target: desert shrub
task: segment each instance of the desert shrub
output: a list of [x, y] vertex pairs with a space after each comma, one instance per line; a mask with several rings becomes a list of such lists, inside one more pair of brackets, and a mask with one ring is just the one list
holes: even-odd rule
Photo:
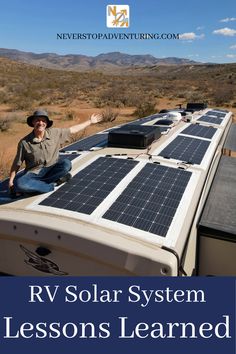
[[13, 113], [9, 113], [2, 119], [0, 119], [0, 132], [5, 132], [10, 130], [13, 122], [20, 122], [21, 120], [20, 115], [18, 114]]
[[0, 130], [1, 132], [5, 132], [9, 130], [10, 129], [12, 124], [11, 125], [11, 121], [4, 119], [0, 121]]
[[100, 107], [102, 107], [110, 105], [117, 107], [119, 107], [122, 103], [122, 105], [126, 105], [127, 97], [126, 93], [117, 85], [118, 86], [113, 86], [105, 90], [101, 91], [99, 95], [98, 96], [98, 102], [100, 102]]
[[106, 107], [105, 110], [102, 111], [103, 122], [113, 122], [117, 117], [119, 113], [119, 112], [114, 110], [110, 107]]
[[13, 121], [14, 122], [21, 122], [21, 114], [19, 113], [8, 113], [4, 118], [0, 120], [0, 130], [1, 132], [5, 132], [11, 129]]
[[141, 102], [137, 105], [135, 110], [133, 114], [136, 117], [140, 118], [151, 115], [152, 114], [156, 113], [155, 103], [148, 101], [143, 101], [145, 102]]
[[232, 89], [231, 88], [223, 87], [219, 87], [213, 92], [212, 97], [214, 104], [219, 105], [223, 105], [231, 101], [234, 95], [234, 93]]
[[20, 96], [18, 96], [11, 100], [12, 106], [13, 108], [14, 106], [14, 110], [32, 110], [33, 105], [34, 107], [34, 102], [28, 97]]
[[[7, 119], [11, 121], [11, 122], [18, 123], [24, 123], [25, 125], [26, 119], [26, 114], [22, 113], [24, 112], [18, 111], [20, 112], [12, 112], [7, 115]], [[31, 114], [31, 112], [28, 113]]]
[[4, 91], [0, 91], [0, 103], [3, 103], [4, 104], [8, 102], [8, 96], [6, 92]]
[[179, 90], [176, 94], [175, 97], [177, 98], [181, 98], [188, 99], [189, 93], [189, 92], [185, 90], [181, 91], [183, 90]]
[[111, 106], [121, 108], [121, 107], [136, 106], [140, 101], [143, 97], [147, 96], [147, 91], [149, 94], [149, 96], [155, 97], [159, 97], [160, 93], [159, 90], [156, 89], [152, 91], [150, 87], [146, 84], [145, 85], [140, 82], [138, 83], [134, 83], [126, 78], [125, 82], [115, 82], [111, 84], [108, 88], [104, 89], [97, 93], [95, 101], [95, 105], [98, 107], [102, 107]]
[[206, 96], [205, 93], [198, 91], [190, 91], [187, 95], [186, 97], [187, 101], [196, 102], [204, 102], [206, 100]]
[[65, 120], [69, 120], [70, 121], [74, 120], [75, 116], [75, 112], [71, 110], [67, 110], [65, 113], [64, 118]]

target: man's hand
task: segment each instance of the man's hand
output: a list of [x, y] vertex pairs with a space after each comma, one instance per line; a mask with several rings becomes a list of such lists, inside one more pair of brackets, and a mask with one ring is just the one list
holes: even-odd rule
[[15, 192], [13, 181], [14, 180], [10, 179], [8, 185], [9, 193], [13, 195]]
[[8, 185], [9, 189], [10, 189], [14, 186], [13, 182], [14, 181], [10, 179]]
[[92, 124], [95, 124], [102, 121], [103, 120], [103, 116], [100, 114], [92, 114], [89, 120], [86, 121], [82, 123], [75, 125], [71, 127], [70, 126], [70, 130], [71, 134], [73, 134], [77, 133], [82, 130], [86, 128]]
[[90, 120], [91, 124], [95, 124], [102, 121], [103, 120], [103, 116], [100, 114], [92, 114], [90, 118]]

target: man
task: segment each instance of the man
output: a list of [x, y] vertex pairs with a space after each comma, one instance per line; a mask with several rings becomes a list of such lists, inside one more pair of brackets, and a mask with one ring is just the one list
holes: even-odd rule
[[[62, 129], [58, 128], [51, 128], [53, 124], [53, 121], [49, 119], [47, 112], [42, 110], [37, 110], [32, 115], [27, 118], [27, 124], [31, 127], [33, 127], [33, 131], [22, 139], [18, 144], [17, 153], [13, 162], [10, 173], [9, 185], [9, 189], [18, 196], [24, 193], [30, 194], [45, 193], [54, 190], [55, 186], [68, 181], [72, 176], [68, 173], [71, 169], [71, 161], [67, 159], [59, 160], [59, 151], [61, 144], [69, 140], [71, 135], [77, 133], [92, 124], [96, 124], [102, 120], [102, 116], [99, 114], [93, 114], [88, 121], [71, 127]], [[25, 162], [25, 167], [24, 174], [18, 177], [16, 175], [23, 162]]]

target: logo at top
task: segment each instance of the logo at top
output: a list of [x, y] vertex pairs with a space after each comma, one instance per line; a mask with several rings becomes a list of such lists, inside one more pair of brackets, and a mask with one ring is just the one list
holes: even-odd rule
[[107, 23], [107, 27], [112, 28], [122, 28], [126, 27], [127, 28], [129, 27], [130, 17], [129, 5], [107, 5], [107, 17], [106, 15]]

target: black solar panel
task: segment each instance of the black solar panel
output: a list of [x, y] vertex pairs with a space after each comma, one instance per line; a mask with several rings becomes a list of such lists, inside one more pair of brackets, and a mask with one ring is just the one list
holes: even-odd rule
[[206, 141], [204, 140], [181, 136], [177, 136], [170, 144], [159, 153], [159, 155], [168, 158], [176, 159], [187, 163], [196, 164], [200, 164], [210, 143], [210, 141]]
[[[4, 191], [8, 191], [9, 187], [9, 178], [7, 178], [0, 182], [0, 192]], [[18, 178], [22, 176], [23, 176], [23, 175], [25, 172], [25, 170], [23, 169], [21, 170], [17, 173], [16, 178]]]
[[9, 186], [8, 188], [9, 184], [9, 178], [6, 179], [0, 183], [0, 192], [8, 192]]
[[227, 114], [222, 112], [216, 111], [209, 111], [205, 114], [207, 115], [214, 116], [220, 118], [224, 118], [226, 115]]
[[187, 128], [182, 131], [181, 134], [185, 134], [188, 135], [201, 137], [211, 139], [214, 135], [217, 130], [216, 128], [212, 127], [208, 127], [197, 124], [190, 124]]
[[101, 134], [96, 134], [92, 136], [85, 138], [70, 145], [61, 149], [60, 151], [62, 152], [69, 151], [85, 151], [89, 150], [94, 147], [106, 146], [107, 144], [108, 139], [108, 135], [107, 133], [103, 133]]
[[117, 199], [106, 212], [103, 216], [103, 218], [136, 228], [142, 230], [164, 237], [166, 236], [187, 185], [192, 173], [187, 171], [154, 164], [148, 163], [137, 175], [131, 182]]
[[228, 113], [229, 111], [228, 110], [220, 109], [213, 109], [213, 111], [221, 112]]
[[103, 131], [105, 132], [102, 133], [107, 133], [115, 129], [117, 129], [117, 126], [114, 127], [110, 128], [109, 128]]
[[202, 116], [197, 120], [200, 121], [211, 123], [220, 125], [222, 123], [223, 119], [218, 117], [215, 117], [207, 115], [204, 115]]
[[[10, 196], [9, 185], [9, 178], [8, 178], [0, 182], [0, 204], [4, 204], [9, 202], [12, 201], [17, 200], [13, 198], [12, 198], [11, 194]], [[22, 170], [17, 173], [17, 178], [23, 175], [25, 172], [26, 171]]]
[[59, 154], [59, 158], [62, 159], [69, 159], [71, 161], [80, 156], [80, 154]]
[[79, 212], [86, 214], [91, 214], [116, 186], [138, 162], [137, 161], [120, 159], [116, 158], [101, 157], [76, 174], [72, 179], [57, 190], [39, 204], [40, 205], [49, 206], [61, 209]]
[[166, 112], [165, 114], [161, 114], [157, 113], [158, 114], [154, 114], [147, 117], [141, 118], [139, 119], [128, 123], [127, 125], [132, 125], [143, 124], [148, 122], [157, 118], [160, 118], [166, 115]]

